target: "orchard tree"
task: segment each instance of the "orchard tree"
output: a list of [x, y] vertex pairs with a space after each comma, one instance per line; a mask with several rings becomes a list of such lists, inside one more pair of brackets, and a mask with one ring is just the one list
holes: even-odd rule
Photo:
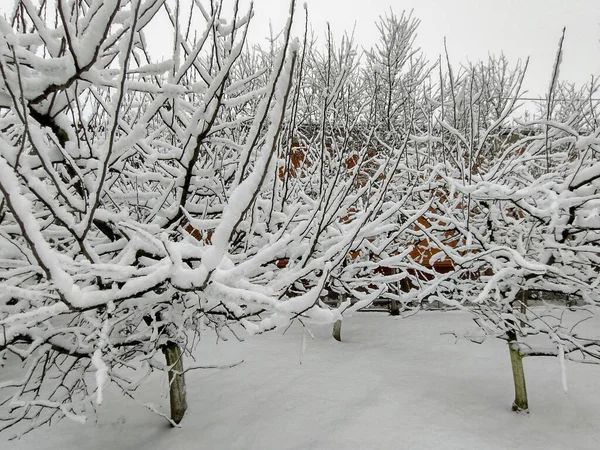
[[373, 98], [370, 109], [369, 123], [380, 127], [382, 131], [390, 132], [399, 126], [407, 128], [413, 105], [413, 98], [422, 85], [423, 80], [427, 72], [426, 67], [427, 63], [423, 56], [415, 45], [417, 31], [420, 21], [412, 16], [412, 13], [403, 12], [399, 17], [391, 11], [378, 19], [377, 26], [380, 41], [370, 50], [366, 52], [366, 67], [363, 73], [370, 93]]
[[[450, 228], [461, 239], [458, 246], [447, 245], [432, 231], [427, 230], [431, 240], [451, 258], [455, 266], [449, 286], [455, 288], [435, 293], [445, 303], [462, 307], [471, 313], [484, 334], [470, 339], [479, 342], [488, 335], [507, 340], [511, 361], [515, 390], [514, 411], [527, 411], [529, 406], [522, 359], [531, 356], [553, 356], [558, 358], [566, 391], [565, 360], [600, 363], [600, 340], [594, 329], [586, 326], [586, 320], [594, 316], [598, 307], [598, 263], [596, 207], [598, 192], [598, 128], [590, 130], [593, 103], [586, 102], [563, 122], [542, 120], [524, 124], [518, 129], [511, 130], [501, 151], [484, 166], [477, 168], [475, 155], [486, 146], [481, 140], [475, 148], [471, 137], [441, 120], [441, 125], [449, 134], [450, 149], [459, 156], [467, 150], [469, 165], [443, 163], [436, 171], [446, 190], [436, 222]], [[580, 300], [581, 306], [563, 304], [536, 308], [528, 302], [534, 293], [549, 292]], [[480, 110], [471, 103], [468, 115], [471, 129]], [[479, 134], [487, 139], [494, 138], [489, 128]], [[514, 99], [504, 110], [510, 115], [516, 104]], [[498, 130], [502, 123], [497, 120], [490, 125]]]
[[[283, 42], [265, 82], [248, 92], [247, 87], [264, 72], [235, 80], [233, 67], [239, 64], [252, 12], [224, 21], [220, 4], [193, 4], [190, 13], [205, 22], [195, 33], [184, 27], [180, 2], [115, 0], [99, 2], [17, 2], [11, 21], [2, 20], [1, 60], [2, 152], [0, 159], [2, 203], [2, 287], [0, 351], [3, 359], [21, 358], [24, 367], [17, 377], [3, 382], [3, 430], [18, 424], [25, 431], [64, 416], [81, 421], [89, 407], [102, 402], [104, 385], [110, 380], [129, 396], [155, 368], [170, 372], [172, 423], [179, 423], [186, 408], [182, 359], [202, 330], [211, 326], [217, 333], [235, 321], [255, 333], [274, 328], [297, 318], [329, 322], [338, 314], [318, 307], [318, 296], [330, 271], [322, 259], [319, 282], [302, 296], [286, 295], [291, 275], [269, 270], [271, 262], [304, 239], [300, 231], [289, 229], [292, 218], [301, 225], [308, 219], [301, 203], [289, 205], [270, 231], [262, 228], [272, 196], [263, 197], [275, 172], [277, 148], [298, 49], [290, 37], [293, 3]], [[172, 59], [160, 64], [152, 63], [142, 32], [161, 10], [172, 20], [175, 46]], [[253, 101], [248, 117], [230, 110]], [[162, 366], [153, 356], [162, 350], [168, 363]], [[90, 385], [84, 374], [94, 372], [96, 384]]]
[[[233, 321], [262, 330], [304, 311], [305, 305], [296, 310], [291, 299], [284, 307], [275, 294], [255, 281], [257, 275], [244, 275], [244, 262], [260, 268], [265, 255], [258, 252], [232, 262], [231, 248], [242, 233], [243, 220], [263, 189], [273, 166], [273, 155], [286, 105], [297, 49], [289, 39], [290, 19], [285, 34], [285, 45], [275, 59], [268, 81], [251, 92], [242, 92], [251, 79], [234, 80], [232, 69], [239, 61], [252, 11], [227, 22], [221, 15], [221, 5], [211, 3], [207, 9], [196, 3], [190, 13], [205, 21], [194, 33], [182, 26], [180, 2], [151, 1], [59, 1], [52, 3], [16, 2], [11, 21], [2, 20], [1, 60], [2, 136], [1, 170], [3, 259], [0, 351], [3, 358], [21, 358], [24, 367], [17, 377], [3, 382], [3, 430], [17, 424], [25, 431], [64, 416], [83, 421], [85, 411], [103, 400], [103, 389], [109, 380], [129, 396], [153, 369], [167, 370], [171, 384], [171, 421], [178, 424], [186, 409], [182, 354], [190, 350], [194, 336], [207, 326], [218, 331]], [[161, 10], [173, 21], [174, 43], [173, 59], [157, 64], [151, 61], [143, 33]], [[238, 116], [232, 123], [230, 109], [250, 98], [259, 100], [250, 117]], [[261, 244], [257, 236], [247, 236], [245, 249]], [[154, 357], [157, 352], [165, 353], [167, 365], [161, 365]], [[198, 236], [210, 223], [213, 238]], [[263, 252], [282, 244], [279, 234]], [[249, 320], [267, 312], [269, 323]], [[96, 384], [91, 386], [84, 374], [94, 372]]]
[[[1, 430], [14, 427], [18, 434], [65, 417], [81, 421], [103, 400], [104, 389], [110, 383], [131, 398], [153, 370], [169, 373], [172, 425], [181, 422], [186, 408], [184, 371], [204, 366], [183, 367], [183, 359], [207, 330], [260, 333], [298, 321], [305, 323], [335, 323], [350, 303], [331, 309], [320, 301], [327, 288], [349, 271], [344, 263], [351, 251], [379, 235], [402, 205], [389, 199], [390, 182], [399, 163], [393, 153], [374, 156], [370, 149], [371, 133], [357, 126], [362, 117], [352, 75], [356, 70], [352, 45], [346, 44], [337, 62], [338, 69], [321, 91], [325, 100], [319, 107], [320, 131], [299, 150], [294, 141], [302, 137], [297, 99], [303, 97], [305, 48], [290, 36], [295, 4], [280, 39], [268, 54], [245, 46], [253, 9], [242, 15], [236, 2], [231, 18], [224, 17], [222, 4], [160, 0], [40, 1], [16, 0], [11, 18], [0, 20], [0, 269], [0, 356], [12, 375], [0, 383]], [[173, 34], [173, 57], [158, 64], [153, 60], [144, 35], [161, 14], [169, 20]], [[366, 304], [385, 286], [372, 287], [366, 290], [349, 289]], [[163, 352], [166, 365], [156, 358]]]
[[[306, 233], [311, 245], [295, 257], [292, 252], [285, 260], [286, 267], [306, 269], [330, 253], [332, 244], [346, 242], [346, 251], [333, 260], [331, 274], [325, 286], [325, 296], [339, 304], [342, 311], [350, 312], [368, 304], [388, 289], [393, 280], [381, 278], [376, 272], [379, 265], [368, 262], [373, 258], [371, 243], [416, 219], [419, 211], [405, 211], [406, 219], [400, 224], [391, 224], [406, 206], [405, 201], [394, 196], [394, 181], [404, 153], [401, 148], [396, 151], [388, 145], [381, 145], [366, 121], [367, 115], [365, 97], [368, 93], [359, 69], [358, 52], [351, 37], [344, 36], [339, 46], [335, 44], [330, 30], [328, 30], [326, 52], [316, 52], [312, 41], [305, 41], [296, 83], [292, 91], [296, 100], [293, 104], [289, 121], [289, 140], [282, 145], [279, 178], [274, 180], [273, 192], [282, 197], [281, 204], [288, 198], [300, 195], [314, 199], [312, 221]], [[292, 288], [303, 290], [317, 282], [309, 270], [300, 283], [296, 282]], [[334, 327], [334, 338], [341, 340], [341, 321]], [[351, 308], [347, 298], [358, 300]]]

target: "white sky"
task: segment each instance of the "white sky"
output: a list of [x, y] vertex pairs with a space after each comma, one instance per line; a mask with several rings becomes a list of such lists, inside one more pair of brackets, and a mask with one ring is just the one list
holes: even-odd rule
[[[416, 43], [433, 61], [443, 50], [443, 38], [447, 38], [451, 61], [455, 63], [487, 59], [488, 53], [499, 54], [503, 52], [512, 61], [530, 56], [530, 66], [525, 82], [526, 89], [534, 96], [544, 96], [547, 90], [563, 25], [567, 27], [564, 45], [564, 58], [561, 67], [561, 78], [580, 83], [587, 82], [592, 74], [600, 76], [600, 0], [307, 0], [311, 23], [318, 37], [323, 37], [327, 21], [331, 24], [333, 33], [340, 35], [345, 31], [351, 31], [356, 22], [355, 36], [359, 44], [368, 47], [377, 41], [376, 19], [392, 7], [397, 16], [404, 10], [414, 10], [414, 16], [421, 20]], [[255, 0], [256, 14], [252, 32], [254, 36], [268, 33], [269, 17], [275, 25], [283, 26], [289, 5], [286, 1], [268, 0]], [[303, 15], [302, 1], [298, 11]]]
[[[600, 0], [307, 0], [311, 24], [317, 36], [323, 41], [327, 21], [331, 24], [334, 35], [341, 36], [344, 31], [350, 32], [356, 23], [356, 41], [367, 48], [377, 41], [376, 19], [392, 7], [396, 14], [400, 15], [403, 9], [414, 10], [414, 16], [422, 20], [416, 42], [433, 61], [443, 50], [443, 38], [447, 38], [451, 60], [455, 63], [486, 59], [489, 52], [496, 54], [503, 52], [511, 60], [531, 56], [529, 72], [524, 85], [532, 96], [544, 96], [547, 90], [560, 35], [563, 25], [567, 27], [564, 49], [564, 59], [561, 68], [561, 78], [580, 83], [587, 81], [592, 74], [600, 76]], [[289, 0], [254, 0], [256, 15], [251, 26], [251, 39], [256, 42], [269, 35], [269, 20], [277, 31], [283, 26], [289, 7]], [[169, 53], [170, 32], [161, 33], [157, 28], [157, 33], [148, 33], [148, 40], [161, 53]], [[299, 0], [296, 22], [300, 25], [304, 20], [303, 1]], [[0, 13], [12, 5], [12, 0], [0, 0]], [[240, 0], [244, 8], [249, 4], [249, 0]], [[301, 34], [301, 26], [296, 30]]]

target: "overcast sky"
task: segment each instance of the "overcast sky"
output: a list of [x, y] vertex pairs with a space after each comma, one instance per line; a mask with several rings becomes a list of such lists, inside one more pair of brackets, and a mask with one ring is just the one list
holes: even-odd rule
[[[600, 0], [306, 0], [313, 30], [323, 43], [327, 21], [331, 24], [333, 32], [338, 36], [356, 26], [356, 40], [361, 46], [368, 47], [377, 41], [376, 19], [389, 10], [391, 5], [398, 16], [404, 10], [414, 10], [414, 16], [421, 20], [416, 44], [434, 61], [443, 50], [443, 38], [447, 38], [451, 59], [454, 63], [486, 59], [489, 52], [495, 54], [503, 52], [510, 60], [531, 56], [529, 72], [524, 85], [532, 96], [544, 96], [547, 90], [559, 39], [563, 25], [567, 27], [561, 78], [581, 83], [587, 81], [592, 74], [600, 76]], [[251, 39], [256, 42], [269, 35], [269, 21], [277, 30], [283, 26], [289, 9], [289, 0], [254, 0], [256, 14], [251, 27]], [[148, 33], [149, 42], [157, 48], [162, 47], [168, 54], [170, 37], [169, 32], [161, 33]], [[304, 11], [299, 0], [297, 22], [302, 24]], [[11, 4], [13, 0], [0, 0], [0, 11]], [[245, 8], [250, 0], [240, 0]]]
[[[582, 83], [588, 80], [592, 74], [600, 76], [600, 0], [323, 0], [307, 0], [310, 20], [318, 36], [323, 37], [326, 25], [329, 21], [335, 34], [340, 34], [345, 30], [350, 31], [356, 23], [356, 40], [366, 48], [377, 41], [376, 19], [391, 8], [399, 15], [404, 10], [414, 10], [414, 16], [421, 20], [417, 39], [417, 43], [431, 59], [436, 59], [443, 50], [443, 38], [447, 38], [451, 59], [454, 63], [486, 59], [489, 52], [497, 55], [502, 52], [512, 60], [530, 57], [530, 67], [524, 86], [535, 96], [544, 95], [547, 90], [562, 28], [567, 27], [564, 48], [564, 56], [560, 78]], [[287, 1], [255, 0], [256, 14], [252, 36], [268, 33], [269, 18], [281, 28], [287, 14], [288, 6]]]

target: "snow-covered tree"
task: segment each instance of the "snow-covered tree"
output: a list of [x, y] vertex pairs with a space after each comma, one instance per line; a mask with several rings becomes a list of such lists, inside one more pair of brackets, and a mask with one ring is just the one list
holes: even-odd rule
[[[455, 269], [445, 293], [439, 290], [437, 294], [445, 303], [467, 308], [485, 334], [508, 341], [515, 387], [514, 411], [528, 410], [528, 404], [522, 358], [532, 356], [556, 356], [561, 366], [566, 390], [565, 360], [600, 363], [599, 333], [585, 327], [585, 320], [598, 311], [597, 225], [595, 221], [598, 171], [598, 130], [588, 128], [594, 105], [588, 101], [564, 122], [543, 120], [524, 124], [508, 132], [498, 152], [476, 171], [473, 165], [442, 164], [436, 172], [445, 185], [445, 193], [438, 216], [431, 215], [441, 229], [451, 230], [459, 239], [459, 245], [449, 246], [432, 230], [429, 237], [453, 260]], [[472, 137], [441, 121], [457, 154], [466, 154], [459, 146], [469, 151], [467, 161], [473, 161], [486, 142], [480, 141], [474, 148]], [[565, 297], [580, 300], [541, 308], [532, 306], [530, 300], [545, 293], [560, 293]], [[502, 114], [505, 121], [517, 103], [513, 99]], [[494, 139], [489, 128], [479, 134], [486, 139]], [[478, 110], [471, 106], [470, 120], [473, 125]], [[499, 130], [503, 123], [496, 121], [491, 126]], [[483, 336], [470, 337], [478, 342]]]
[[[42, 1], [17, 0], [8, 20], [0, 19], [0, 328], [0, 358], [13, 369], [21, 359], [20, 370], [0, 385], [0, 428], [27, 431], [65, 417], [82, 421], [103, 399], [103, 391], [109, 382], [130, 397], [153, 370], [169, 373], [172, 424], [182, 420], [186, 407], [184, 371], [183, 359], [207, 330], [259, 333], [300, 321], [304, 323], [333, 323], [352, 310], [347, 302], [332, 310], [320, 301], [327, 289], [341, 289], [341, 279], [347, 279], [345, 293], [362, 299], [355, 308], [368, 303], [386, 284], [374, 284], [348, 265], [350, 254], [380, 236], [403, 205], [389, 196], [401, 155], [392, 151], [374, 153], [372, 134], [362, 124], [361, 92], [353, 44], [343, 43], [327, 83], [311, 87], [323, 99], [313, 116], [320, 118], [315, 133], [301, 119], [311, 112], [297, 106], [310, 77], [304, 69], [305, 51], [290, 35], [296, 4], [291, 2], [288, 24], [270, 52], [254, 51], [245, 44], [253, 9], [242, 15], [236, 2], [232, 18], [225, 17], [221, 3], [160, 0]], [[172, 24], [173, 50], [170, 60], [154, 62], [144, 36], [161, 14]], [[156, 357], [164, 353], [166, 365]]]
[[[287, 204], [270, 229], [263, 227], [272, 211], [263, 198], [275, 173], [277, 147], [298, 49], [290, 39], [291, 17], [284, 33], [284, 43], [273, 62], [268, 78], [251, 92], [246, 89], [262, 72], [240, 79], [233, 78], [243, 48], [251, 13], [225, 21], [219, 4], [193, 4], [194, 24], [204, 20], [197, 30], [186, 29], [179, 2], [124, 0], [86, 2], [58, 0], [54, 3], [17, 1], [10, 21], [1, 19], [0, 57], [2, 125], [0, 166], [2, 257], [0, 325], [0, 350], [3, 360], [22, 359], [23, 369], [16, 377], [2, 383], [3, 429], [16, 425], [30, 429], [64, 416], [81, 420], [89, 407], [101, 402], [103, 389], [109, 380], [130, 396], [151, 370], [169, 370], [173, 422], [180, 422], [186, 407], [181, 358], [204, 327], [213, 327], [217, 332], [234, 321], [256, 333], [299, 318], [332, 321], [337, 314], [318, 308], [318, 296], [330, 271], [322, 260], [319, 283], [301, 296], [286, 295], [292, 275], [269, 270], [270, 263], [300, 243], [307, 214], [301, 203]], [[161, 9], [173, 21], [174, 56], [164, 63], [152, 63], [143, 33]], [[237, 106], [255, 100], [246, 117]], [[153, 356], [164, 351], [168, 365], [161, 365]], [[84, 374], [95, 373], [93, 385]]]
[[378, 125], [382, 131], [390, 132], [395, 128], [399, 127], [407, 128], [413, 108], [413, 103], [416, 92], [421, 89], [423, 80], [427, 72], [426, 67], [427, 63], [423, 55], [415, 45], [417, 31], [420, 21], [410, 13], [403, 12], [399, 17], [392, 10], [378, 19], [377, 26], [380, 41], [366, 54], [366, 67], [363, 73], [371, 98], [369, 121], [371, 125]]

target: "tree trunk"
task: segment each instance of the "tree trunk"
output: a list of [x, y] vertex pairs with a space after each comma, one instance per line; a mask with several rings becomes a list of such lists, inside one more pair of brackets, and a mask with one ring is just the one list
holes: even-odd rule
[[171, 419], [175, 424], [179, 424], [183, 418], [187, 407], [186, 396], [186, 392], [182, 354], [180, 347], [175, 342], [169, 341], [161, 348], [166, 358], [166, 363], [170, 368], [168, 375], [170, 388], [169, 392]]
[[516, 334], [514, 330], [510, 330], [508, 333], [508, 343], [512, 369], [515, 392], [515, 399], [512, 406], [512, 410], [516, 412], [528, 412], [528, 402], [523, 362], [523, 357], [520, 353], [518, 347], [518, 342]]
[[[334, 323], [332, 335], [334, 339], [341, 342], [341, 334], [342, 320], [338, 320]], [[337, 303], [338, 309], [342, 302], [342, 296], [338, 294], [338, 299]]]
[[332, 334], [333, 338], [337, 340], [337, 341], [341, 341], [341, 334], [342, 320], [337, 320], [334, 324], [333, 328], [333, 332]]
[[396, 316], [400, 315], [400, 311], [399, 304], [398, 300], [391, 300], [390, 303], [390, 315], [395, 316]]
[[[390, 315], [395, 316], [400, 315], [400, 302], [397, 300], [390, 300]], [[408, 292], [409, 288], [407, 290], [405, 284], [406, 278], [396, 283], [396, 294], [400, 297], [402, 292]], [[397, 274], [399, 273], [398, 269], [393, 269], [392, 273]]]
[[[530, 292], [527, 290], [521, 290], [518, 296], [519, 300], [519, 310], [520, 312], [524, 317], [527, 313], [527, 307], [528, 297], [530, 296]], [[520, 326], [523, 328], [525, 325], [525, 321], [521, 319], [520, 322]]]

